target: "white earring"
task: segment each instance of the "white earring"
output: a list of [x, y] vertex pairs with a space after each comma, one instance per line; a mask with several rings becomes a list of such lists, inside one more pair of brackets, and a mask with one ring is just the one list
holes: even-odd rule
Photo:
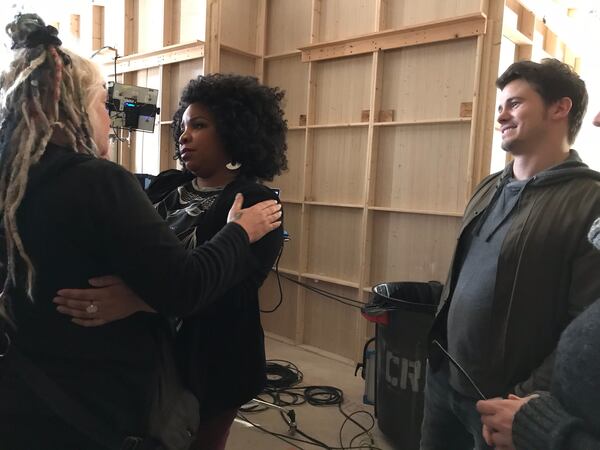
[[228, 162], [225, 167], [229, 170], [233, 171], [239, 169], [242, 165], [242, 164], [238, 162], [234, 163], [232, 162]]

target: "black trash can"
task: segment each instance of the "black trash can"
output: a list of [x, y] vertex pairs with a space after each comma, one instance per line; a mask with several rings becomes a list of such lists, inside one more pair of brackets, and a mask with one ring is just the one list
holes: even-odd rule
[[438, 282], [430, 282], [397, 282], [383, 283], [373, 287], [374, 298], [363, 309], [363, 314], [368, 320], [376, 323], [376, 381], [375, 412], [379, 428], [394, 444], [397, 449], [406, 450], [419, 450], [420, 430], [423, 414], [428, 332], [433, 320], [443, 286]]

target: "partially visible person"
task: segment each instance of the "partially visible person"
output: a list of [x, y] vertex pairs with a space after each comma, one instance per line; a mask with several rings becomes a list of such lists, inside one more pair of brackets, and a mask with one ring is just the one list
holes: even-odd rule
[[[583, 163], [575, 150], [570, 148], [580, 128], [587, 106], [587, 91], [584, 83], [570, 67], [556, 60], [544, 60], [541, 64], [529, 61], [514, 62], [498, 79], [496, 85], [500, 89], [498, 115], [502, 136], [502, 148], [513, 155], [513, 159], [503, 171], [489, 176], [477, 187], [466, 209], [453, 260], [430, 337], [442, 343], [470, 375], [488, 398], [513, 394], [524, 397], [538, 390], [548, 390], [552, 381], [556, 346], [561, 333], [571, 320], [600, 296], [600, 252], [594, 251], [585, 238], [587, 231], [600, 212], [600, 174]], [[487, 449], [476, 404], [480, 397], [463, 374], [450, 365], [433, 346], [429, 355], [421, 445], [421, 450]]]
[[[184, 90], [173, 122], [178, 156], [184, 167], [184, 171], [171, 170], [159, 174], [152, 182], [147, 191], [158, 212], [189, 249], [199, 246], [211, 238], [226, 224], [228, 209], [236, 192], [242, 192], [247, 206], [276, 196], [273, 191], [261, 183], [274, 177], [286, 168], [286, 124], [280, 104], [284, 94], [279, 90], [259, 84], [256, 78], [237, 75], [210, 74], [191, 80]], [[201, 401], [201, 425], [193, 449], [224, 450], [229, 430], [239, 407], [261, 392], [266, 382], [264, 340], [259, 311], [258, 290], [271, 269], [283, 244], [282, 228], [278, 228], [253, 245], [253, 270], [212, 305], [199, 314], [184, 318], [177, 337], [177, 351], [186, 382]], [[76, 322], [85, 325], [100, 325], [146, 309], [142, 300], [125, 293], [127, 286], [119, 286], [118, 279], [93, 280], [94, 284], [109, 284], [103, 289], [83, 291], [73, 290], [61, 291], [58, 299], [59, 311], [73, 315]], [[99, 312], [91, 317], [84, 311], [90, 300], [98, 306]]]
[[[566, 328], [561, 337], [557, 348], [552, 386], [549, 392], [540, 392], [524, 398], [512, 395], [507, 399], [494, 399], [478, 402], [477, 407], [483, 423], [483, 433], [489, 445], [499, 449], [536, 450], [540, 449], [557, 450], [595, 450], [600, 448], [600, 299], [589, 307]], [[593, 223], [588, 235], [589, 241], [600, 251], [600, 218]], [[595, 126], [600, 127], [600, 111], [595, 117], [593, 122]]]
[[[0, 447], [12, 450], [98, 450], [106, 448], [73, 426], [69, 417], [55, 412], [55, 403], [37, 396], [29, 381], [13, 362], [16, 348], [74, 401], [124, 440], [127, 436], [146, 437], [149, 431], [148, 413], [157, 391], [157, 345], [163, 321], [160, 316], [140, 313], [101, 328], [91, 329], [81, 328], [56, 311], [52, 300], [59, 288], [66, 286], [85, 287], [91, 277], [112, 274], [120, 276], [151, 308], [165, 315], [189, 315], [207, 306], [252, 271], [255, 259], [249, 245], [280, 226], [281, 208], [273, 199], [242, 210], [242, 196], [237, 197], [231, 210], [230, 221], [209, 243], [187, 251], [156, 211], [134, 177], [123, 168], [100, 158], [108, 146], [108, 114], [105, 109], [106, 91], [102, 75], [95, 65], [63, 48], [56, 29], [46, 25], [36, 14], [20, 14], [6, 27], [15, 53], [9, 67], [0, 76], [0, 231], [1, 236], [0, 257], [4, 286], [0, 299], [1, 318], [11, 336], [10, 347], [0, 349], [3, 356], [0, 374]], [[88, 303], [88, 314], [93, 315], [99, 307]]]
[[[563, 333], [559, 342], [555, 363], [553, 383], [550, 392], [540, 392], [524, 398], [510, 395], [508, 399], [494, 399], [478, 402], [477, 406], [483, 425], [483, 433], [487, 443], [497, 449], [506, 450], [596, 450], [600, 448], [600, 357], [600, 300], [597, 300], [568, 326]], [[600, 250], [600, 237], [597, 245]], [[600, 228], [600, 221], [596, 226]]]

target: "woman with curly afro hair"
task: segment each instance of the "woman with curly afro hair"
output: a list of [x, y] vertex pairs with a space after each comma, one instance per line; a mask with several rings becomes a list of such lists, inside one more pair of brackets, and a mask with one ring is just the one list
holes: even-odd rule
[[[287, 168], [286, 122], [280, 105], [284, 94], [278, 89], [262, 85], [253, 77], [234, 75], [212, 74], [191, 80], [182, 93], [179, 108], [174, 116], [173, 129], [177, 149], [175, 155], [183, 165], [183, 170], [169, 170], [155, 177], [146, 191], [157, 210], [188, 248], [193, 248], [206, 242], [226, 224], [229, 206], [238, 192], [244, 194], [244, 207], [269, 199], [277, 199], [276, 194], [260, 182], [271, 179]], [[251, 246], [254, 257], [254, 269], [248, 277], [228, 290], [224, 295], [199, 314], [183, 319], [177, 337], [176, 350], [184, 380], [200, 400], [202, 421], [193, 449], [217, 450], [224, 449], [230, 427], [239, 407], [261, 392], [266, 382], [264, 336], [260, 321], [258, 291], [282, 249], [283, 235], [281, 226]], [[141, 300], [116, 280], [113, 284], [97, 290], [94, 302], [99, 307], [94, 322], [85, 323], [85, 318], [76, 319], [83, 325], [103, 324], [146, 309]], [[62, 306], [62, 312], [75, 315], [77, 308]], [[73, 290], [70, 305], [77, 301], [77, 291]]]

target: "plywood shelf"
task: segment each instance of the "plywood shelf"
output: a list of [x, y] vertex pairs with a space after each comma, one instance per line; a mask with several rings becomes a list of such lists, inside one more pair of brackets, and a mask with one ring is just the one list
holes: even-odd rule
[[[120, 57], [117, 59], [116, 68], [117, 74], [129, 73], [160, 66], [167, 64], [174, 64], [180, 62], [201, 58], [204, 56], [204, 42], [198, 40], [190, 42], [172, 45], [157, 50]], [[114, 68], [114, 61], [112, 59], [106, 60], [103, 64], [104, 70], [113, 74]]]
[[298, 271], [290, 269], [284, 268], [280, 266], [278, 269], [279, 272], [283, 274], [294, 276], [300, 276], [300, 274]]
[[482, 12], [458, 17], [434, 21], [403, 27], [396, 29], [367, 34], [350, 38], [311, 45], [299, 48], [302, 52], [302, 61], [306, 62], [330, 59], [375, 52], [381, 50], [387, 50], [459, 39], [478, 36], [486, 33], [487, 18]]
[[358, 282], [354, 282], [334, 277], [311, 273], [302, 273], [299, 275], [303, 278], [312, 280], [317, 281], [321, 281], [325, 282], [358, 289], [360, 285]]
[[445, 211], [425, 210], [421, 210], [402, 208], [385, 207], [373, 206], [369, 206], [368, 209], [372, 211], [377, 211], [393, 213], [409, 214], [426, 215], [436, 216], [455, 217], [462, 217], [464, 212], [460, 211]]
[[339, 207], [344, 208], [361, 209], [365, 206], [364, 205], [360, 204], [338, 203], [334, 202], [328, 202], [308, 201], [303, 202], [308, 205], [323, 207]]
[[352, 123], [341, 123], [321, 124], [317, 124], [307, 125], [307, 128], [312, 129], [323, 129], [346, 128], [353, 128], [368, 127], [368, 122], [356, 122]]
[[222, 44], [221, 47], [222, 50], [238, 55], [243, 56], [249, 58], [262, 58], [259, 54], [240, 49], [233, 46]]
[[507, 25], [503, 25], [502, 32], [505, 37], [506, 37], [516, 45], [533, 45], [533, 41], [520, 31], [514, 28]]
[[377, 127], [409, 126], [419, 125], [438, 124], [467, 123], [469, 123], [472, 121], [471, 117], [458, 117], [456, 118], [450, 118], [428, 119], [409, 121], [380, 122], [375, 122], [373, 126]]
[[169, 125], [169, 126], [173, 124], [173, 120], [163, 120], [165, 121], [160, 121], [160, 125]]
[[274, 54], [265, 55], [264, 58], [266, 60], [273, 61], [271, 60], [284, 59], [294, 57], [302, 56], [302, 52], [299, 50], [293, 50], [291, 51], [290, 51]]

